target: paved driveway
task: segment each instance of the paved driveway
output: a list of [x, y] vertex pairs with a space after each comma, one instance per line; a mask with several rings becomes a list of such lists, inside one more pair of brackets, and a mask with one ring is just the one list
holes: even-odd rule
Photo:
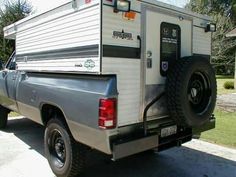
[[[158, 154], [140, 154], [115, 162], [111, 162], [108, 157], [98, 152], [92, 151], [88, 156], [87, 166], [82, 177], [236, 177], [236, 150], [222, 147], [194, 139], [192, 142], [186, 144], [180, 148], [174, 148]], [[49, 167], [46, 160], [43, 155], [43, 135], [44, 129], [40, 126], [27, 119], [23, 118], [24, 119], [10, 120], [8, 129], [5, 131], [0, 131], [0, 177], [52, 177], [54, 176]]]
[[228, 94], [218, 95], [217, 100], [217, 105], [220, 109], [230, 112], [236, 112], [236, 93], [232, 93], [234, 94]]

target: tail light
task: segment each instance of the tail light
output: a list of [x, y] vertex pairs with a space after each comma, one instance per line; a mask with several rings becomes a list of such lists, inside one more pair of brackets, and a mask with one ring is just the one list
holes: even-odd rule
[[98, 123], [100, 128], [105, 129], [111, 129], [116, 127], [117, 123], [117, 100], [114, 98], [110, 98], [112, 99], [100, 99], [99, 110], [99, 119]]

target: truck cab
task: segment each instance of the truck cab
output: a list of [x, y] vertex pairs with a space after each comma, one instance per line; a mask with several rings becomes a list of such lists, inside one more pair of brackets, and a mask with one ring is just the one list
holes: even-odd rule
[[12, 110], [14, 111], [18, 111], [16, 100], [16, 86], [17, 72], [19, 71], [16, 71], [16, 59], [15, 52], [13, 52], [9, 59], [6, 63], [5, 65], [0, 72], [0, 95], [1, 105], [7, 107]]

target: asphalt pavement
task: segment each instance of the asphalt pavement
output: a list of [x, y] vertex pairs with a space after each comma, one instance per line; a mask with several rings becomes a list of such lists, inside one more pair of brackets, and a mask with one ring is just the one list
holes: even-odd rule
[[[98, 152], [92, 151], [88, 153], [87, 167], [81, 177], [162, 177], [236, 177], [236, 150], [197, 140], [193, 140], [179, 148], [175, 148], [159, 153], [148, 154], [144, 153], [136, 155], [114, 162], [110, 161], [108, 156]], [[4, 131], [0, 131], [0, 177], [54, 177], [54, 176], [44, 156], [43, 145], [44, 128], [37, 124], [25, 118], [9, 119], [9, 127]]]

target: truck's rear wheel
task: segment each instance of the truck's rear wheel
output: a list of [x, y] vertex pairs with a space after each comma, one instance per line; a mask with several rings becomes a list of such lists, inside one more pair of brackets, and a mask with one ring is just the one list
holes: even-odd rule
[[9, 110], [8, 110], [0, 105], [0, 129], [2, 129], [6, 128], [8, 119], [8, 116]]
[[44, 140], [45, 148], [45, 153], [51, 168], [55, 175], [59, 177], [72, 177], [76, 176], [81, 173], [82, 170], [84, 166], [85, 156], [84, 152], [85, 148], [84, 146], [76, 142], [67, 130], [65, 125], [59, 120], [55, 119], [53, 119], [48, 122], [45, 132]]
[[216, 101], [216, 82], [215, 73], [213, 69], [208, 60], [202, 57], [196, 56], [189, 57], [185, 57], [177, 60], [173, 66], [170, 70], [167, 76], [167, 93], [168, 105], [168, 109], [172, 118], [180, 125], [188, 126], [193, 127], [200, 126], [209, 120], [214, 110], [215, 105]]

